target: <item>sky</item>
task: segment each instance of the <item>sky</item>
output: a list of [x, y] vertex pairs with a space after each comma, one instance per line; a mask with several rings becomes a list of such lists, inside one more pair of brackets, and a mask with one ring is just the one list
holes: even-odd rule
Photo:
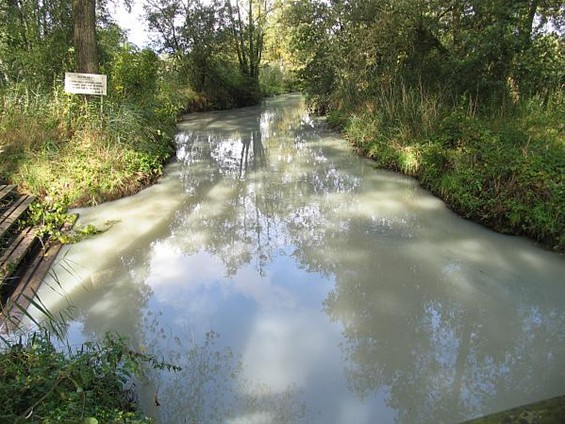
[[148, 36], [145, 30], [146, 25], [142, 16], [143, 12], [143, 1], [137, 0], [139, 1], [133, 1], [132, 9], [131, 13], [128, 14], [123, 5], [122, 2], [115, 2], [118, 3], [114, 8], [115, 12], [113, 15], [117, 22], [123, 29], [128, 30], [128, 40], [141, 48], [146, 47], [149, 41]]

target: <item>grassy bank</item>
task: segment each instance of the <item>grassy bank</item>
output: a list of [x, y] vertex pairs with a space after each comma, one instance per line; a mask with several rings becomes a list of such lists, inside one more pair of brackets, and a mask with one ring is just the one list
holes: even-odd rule
[[173, 153], [172, 138], [174, 131], [174, 120], [151, 109], [143, 110], [132, 103], [106, 102], [97, 98], [86, 100], [77, 96], [72, 97], [61, 93], [37, 94], [26, 92], [20, 93], [15, 90], [3, 97], [3, 103], [0, 115], [0, 148], [2, 152], [0, 163], [0, 179], [18, 186], [20, 190], [33, 194], [44, 200], [63, 202], [68, 206], [80, 206], [91, 205], [133, 193], [152, 181], [161, 174], [164, 161]]
[[526, 236], [541, 243], [546, 248], [560, 252], [565, 252], [565, 219], [563, 209], [565, 202], [564, 174], [565, 166], [565, 106], [563, 98], [555, 98], [549, 102], [533, 102], [512, 105], [508, 110], [479, 115], [473, 105], [450, 109], [443, 107], [448, 102], [435, 96], [427, 96], [422, 93], [399, 90], [392, 96], [383, 95], [378, 102], [354, 110], [333, 111], [328, 115], [329, 122], [341, 128], [347, 139], [363, 154], [375, 160], [379, 166], [401, 172], [419, 179], [423, 186], [442, 199], [461, 216], [479, 222], [500, 232]]
[[28, 85], [13, 84], [0, 91], [0, 182], [17, 185], [19, 191], [37, 196], [38, 202], [32, 208], [31, 223], [40, 226], [39, 233], [42, 237], [56, 236], [61, 241], [71, 240], [59, 232], [58, 228], [70, 219], [66, 212], [68, 208], [87, 206], [133, 194], [155, 181], [163, 172], [164, 166], [175, 150], [173, 139], [176, 129], [176, 119], [180, 111], [200, 107], [201, 99], [190, 89], [178, 86], [170, 79], [158, 78], [156, 65], [152, 75], [157, 82], [148, 87], [138, 84], [144, 74], [133, 79], [115, 74], [109, 82], [110, 95], [105, 98], [64, 94], [61, 83], [54, 89], [32, 91]]
[[[231, 102], [218, 103], [218, 99], [192, 90], [175, 82], [174, 76], [160, 79], [153, 75], [158, 82], [146, 89], [135, 84], [137, 80], [144, 80], [141, 76], [128, 84], [136, 89], [127, 89], [126, 77], [114, 76], [111, 81], [112, 95], [105, 98], [68, 95], [59, 90], [33, 92], [28, 87], [14, 85], [0, 92], [0, 181], [17, 185], [20, 190], [38, 197], [43, 203], [69, 207], [89, 206], [133, 194], [154, 181], [161, 175], [166, 162], [174, 153], [175, 148], [173, 140], [176, 129], [176, 119], [180, 112], [227, 108]], [[271, 76], [260, 85], [267, 96], [282, 90], [281, 76]]]

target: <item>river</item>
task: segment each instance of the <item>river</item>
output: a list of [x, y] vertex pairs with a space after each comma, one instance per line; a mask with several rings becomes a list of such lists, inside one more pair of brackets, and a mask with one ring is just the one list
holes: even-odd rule
[[158, 183], [131, 197], [80, 210], [79, 225], [93, 224], [106, 232], [64, 248], [39, 291], [40, 300], [55, 314], [66, 313], [68, 338], [73, 344], [102, 337], [108, 330], [127, 335], [137, 348], [183, 367], [181, 372], [150, 371], [147, 379], [138, 383], [143, 410], [161, 423], [452, 423], [565, 393], [565, 258], [541, 249], [526, 239], [498, 234], [460, 218], [408, 177], [376, 169], [371, 161], [358, 157], [344, 140], [327, 129], [323, 120], [309, 117], [298, 94], [268, 99], [260, 106], [228, 111], [191, 114], [179, 124], [177, 156]]

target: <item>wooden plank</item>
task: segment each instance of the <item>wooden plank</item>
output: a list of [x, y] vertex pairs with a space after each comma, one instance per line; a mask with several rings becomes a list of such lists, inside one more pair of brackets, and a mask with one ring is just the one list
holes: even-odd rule
[[[59, 242], [52, 242], [45, 246], [42, 245], [33, 247], [29, 255], [31, 260], [25, 264], [25, 267], [18, 269], [15, 278], [19, 279], [17, 286], [9, 297], [3, 308], [0, 304], [0, 333], [8, 330], [8, 326], [12, 326], [20, 322], [23, 316], [22, 309], [26, 311], [30, 304], [30, 300], [35, 298], [35, 295], [50, 269], [63, 245]], [[72, 214], [70, 221], [61, 228], [62, 231], [69, 231], [74, 225], [78, 218], [78, 214]]]
[[30, 275], [32, 275], [41, 262], [43, 255], [43, 249], [40, 249], [40, 253], [34, 256], [24, 269], [20, 268], [14, 278], [17, 279], [17, 284], [15, 288], [5, 301], [0, 313], [0, 332], [11, 330], [17, 327], [23, 317], [22, 310], [16, 305], [18, 302], [25, 311], [29, 307], [29, 301], [25, 297], [21, 297], [22, 293], [25, 291]]
[[0, 279], [0, 286], [2, 286], [3, 282], [9, 279], [31, 249], [35, 243], [39, 243], [35, 236], [35, 232], [30, 226], [22, 231], [3, 253], [2, 257], [0, 259], [0, 270], [3, 270], [4, 272]]
[[10, 194], [15, 187], [14, 185], [0, 185], [0, 200], [4, 199], [8, 194]]
[[12, 319], [21, 319], [21, 313], [20, 309], [13, 306], [18, 303], [22, 309], [27, 310], [30, 303], [30, 299], [34, 298], [42, 282], [56, 258], [63, 245], [58, 242], [49, 245], [46, 251], [42, 249], [41, 253], [32, 261], [26, 269], [25, 273], [21, 276], [20, 283], [17, 288], [11, 296], [7, 304], [9, 309], [8, 313], [11, 315]]
[[29, 206], [36, 198], [33, 196], [24, 195], [19, 198], [4, 212], [0, 218], [0, 239], [10, 228], [26, 211]]

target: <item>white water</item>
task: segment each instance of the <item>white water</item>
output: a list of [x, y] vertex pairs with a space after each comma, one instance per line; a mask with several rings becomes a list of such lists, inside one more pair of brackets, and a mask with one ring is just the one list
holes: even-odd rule
[[[38, 295], [53, 313], [67, 310], [72, 305], [69, 338], [73, 342], [102, 337], [107, 330], [127, 334], [137, 347], [184, 367], [178, 374], [151, 372], [151, 382], [140, 387], [145, 411], [163, 423], [203, 422], [242, 423], [434, 423], [459, 421], [565, 393], [565, 263], [563, 257], [542, 250], [524, 239], [500, 235], [458, 217], [409, 178], [374, 169], [372, 163], [353, 154], [347, 144], [305, 113], [300, 96], [286, 96], [266, 101], [261, 107], [190, 115], [179, 127], [177, 159], [159, 183], [134, 196], [80, 211], [79, 225], [93, 224], [108, 231], [64, 250]], [[154, 406], [155, 394], [161, 406]]]

